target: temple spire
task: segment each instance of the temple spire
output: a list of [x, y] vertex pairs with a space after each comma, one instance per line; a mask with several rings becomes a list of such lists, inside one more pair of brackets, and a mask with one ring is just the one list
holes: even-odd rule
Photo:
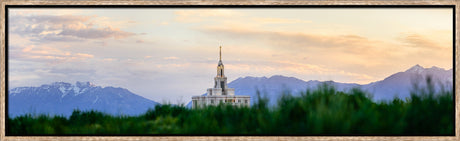
[[223, 47], [220, 46], [219, 59], [220, 61], [221, 59], [221, 48]]

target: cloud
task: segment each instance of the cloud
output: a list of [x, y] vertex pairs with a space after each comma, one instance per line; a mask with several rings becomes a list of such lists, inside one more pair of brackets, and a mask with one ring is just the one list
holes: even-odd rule
[[162, 59], [167, 60], [176, 60], [180, 58], [173, 56], [169, 56], [171, 57], [165, 57]]
[[175, 15], [180, 16], [188, 16], [205, 17], [215, 17], [230, 16], [241, 15], [241, 13], [235, 12], [237, 11], [222, 9], [202, 9], [198, 10], [179, 10], [174, 12]]
[[135, 35], [135, 33], [128, 32], [122, 31], [116, 28], [113, 28], [109, 26], [110, 27], [100, 28], [85, 28], [87, 27], [79, 28], [64, 28], [58, 35], [70, 36], [87, 39], [103, 39], [112, 38], [119, 39], [124, 38]]
[[123, 31], [117, 28], [111, 26], [98, 24], [99, 19], [103, 17], [89, 16], [65, 15], [15, 15], [11, 16], [11, 20], [9, 24], [11, 27], [10, 33], [19, 35], [32, 37], [31, 41], [40, 42], [50, 42], [61, 41], [65, 42], [72, 41], [79, 41], [93, 39], [105, 39], [112, 38], [117, 39], [126, 38], [137, 34], [131, 32]]
[[303, 20], [297, 19], [293, 19], [277, 18], [254, 18], [253, 21], [259, 24], [295, 24], [308, 23], [312, 23], [312, 21]]
[[94, 56], [95, 55], [81, 53], [77, 53], [73, 56], [80, 58], [93, 58]]
[[221, 9], [202, 9], [198, 10], [179, 10], [174, 12], [175, 16], [176, 14], [175, 21], [182, 22], [186, 23], [199, 22], [207, 20], [212, 17], [215, 18], [226, 18], [234, 16], [240, 16], [244, 15], [242, 13], [231, 10]]
[[107, 46], [109, 44], [105, 41], [97, 41], [93, 42], [95, 43], [102, 46]]
[[94, 55], [83, 53], [73, 53], [61, 50], [56, 48], [44, 46], [39, 46], [29, 45], [29, 46], [21, 48], [20, 47], [16, 47], [9, 50], [10, 54], [12, 54], [8, 57], [13, 60], [22, 60], [36, 62], [57, 63], [61, 63], [71, 61], [79, 61], [89, 59], [94, 57]]
[[161, 68], [165, 70], [171, 69], [182, 68], [189, 67], [192, 65], [189, 63], [172, 63], [170, 64], [159, 64], [154, 67], [159, 68]]
[[401, 37], [399, 39], [408, 46], [416, 48], [421, 48], [437, 50], [438, 49], [447, 49], [451, 47], [449, 44], [443, 45], [437, 42], [431, 38], [429, 38], [421, 34], [413, 33], [402, 33]]
[[93, 69], [74, 68], [51, 68], [49, 72], [49, 73], [53, 73], [69, 75], [82, 74], [93, 74], [97, 71]]
[[20, 14], [22, 15], [17, 15], [11, 16], [10, 21], [11, 23], [26, 22], [40, 23], [57, 24], [55, 23], [64, 24], [73, 24], [82, 22], [86, 22], [95, 17], [96, 16], [85, 16], [65, 15], [61, 16], [51, 15], [24, 15]]
[[285, 61], [274, 61], [275, 64], [277, 64], [281, 65], [281, 68], [291, 71], [299, 73], [320, 74], [323, 73], [325, 73], [332, 71], [323, 67], [321, 67], [317, 65], [310, 64], [300, 63]]
[[[239, 42], [239, 46], [245, 46], [243, 51], [256, 50], [257, 52], [251, 54], [261, 54], [261, 51], [266, 52], [265, 55], [269, 53], [270, 57], [274, 54], [288, 54], [287, 58], [291, 58], [295, 56], [299, 57], [298, 60], [305, 57], [308, 53], [309, 62], [317, 64], [336, 64], [336, 68], [350, 69], [346, 66], [352, 65], [361, 67], [380, 66], [403, 58], [407, 58], [407, 54], [412, 51], [399, 44], [394, 43], [371, 38], [362, 35], [349, 33], [350, 34], [329, 34], [313, 33], [294, 31], [275, 31], [258, 28], [251, 28], [244, 25], [235, 25], [233, 26], [222, 26], [218, 27], [214, 26], [202, 26], [195, 29], [205, 34], [222, 40], [225, 39], [231, 39], [232, 42]], [[400, 52], [393, 50], [404, 50]]]
[[[349, 82], [367, 83], [383, 78], [381, 67], [398, 67], [402, 65], [393, 63], [403, 59], [408, 60], [409, 56], [417, 51], [404, 46], [400, 44], [372, 38], [357, 34], [319, 34], [305, 32], [293, 31], [278, 31], [268, 30], [261, 28], [253, 28], [243, 25], [235, 25], [231, 26], [203, 26], [195, 29], [207, 35], [224, 40], [225, 39], [239, 44], [232, 43], [235, 49], [239, 49], [242, 54], [250, 54], [253, 59], [262, 58], [273, 61], [284, 61], [288, 62], [274, 65], [285, 70], [279, 70], [275, 68], [267, 68], [267, 70], [274, 69], [283, 72], [287, 71], [293, 74], [314, 75], [319, 76], [331, 79]], [[421, 62], [426, 59], [411, 61], [414, 62]], [[274, 66], [270, 63], [263, 63], [267, 66]], [[305, 56], [310, 59], [304, 61]], [[344, 73], [338, 70], [346, 70]], [[238, 56], [238, 53], [231, 54]], [[249, 57], [241, 56], [244, 59]], [[247, 68], [251, 70], [256, 68]], [[244, 65], [240, 67], [246, 68]]]
[[34, 37], [30, 39], [30, 41], [39, 42], [79, 42], [84, 40], [76, 37], [68, 36], [67, 36], [55, 34], [48, 34], [44, 35], [40, 34], [38, 35], [33, 35]]
[[[285, 50], [285, 48], [295, 51], [307, 51], [304, 49], [313, 48], [329, 48], [331, 49], [344, 48], [349, 51], [353, 51], [353, 49], [364, 49], [376, 42], [365, 37], [357, 35], [352, 34], [338, 35], [323, 35], [294, 32], [268, 31], [252, 29], [249, 29], [241, 27], [204, 27], [198, 29], [205, 33], [207, 33], [214, 36], [217, 35], [226, 37], [234, 39], [244, 40], [248, 41], [265, 43], [268, 45], [281, 47]], [[361, 53], [364, 50], [360, 50]]]
[[158, 25], [165, 26], [170, 24], [170, 22], [166, 21], [160, 21], [154, 20], [153, 23]]
[[103, 62], [111, 62], [117, 59], [111, 58], [105, 58], [104, 57]]

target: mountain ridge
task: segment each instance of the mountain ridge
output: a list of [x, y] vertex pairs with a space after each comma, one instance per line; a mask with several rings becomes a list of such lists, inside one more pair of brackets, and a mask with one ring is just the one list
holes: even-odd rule
[[[270, 77], [262, 76], [264, 77], [255, 77], [247, 76], [238, 78], [228, 84], [230, 88], [235, 88], [235, 95], [247, 95], [251, 96], [251, 104], [253, 104], [256, 99], [256, 89], [258, 89], [270, 99], [269, 104], [274, 105], [284, 89], [279, 86], [285, 85], [286, 89], [290, 89], [292, 95], [298, 95], [300, 91], [304, 91], [308, 89], [312, 90], [316, 89], [318, 85], [325, 82], [334, 86], [339, 91], [347, 91], [353, 88], [359, 88], [373, 95], [372, 99], [376, 101], [381, 101], [390, 100], [396, 97], [403, 99], [410, 96], [410, 92], [412, 88], [412, 84], [415, 82], [423, 82], [426, 78], [426, 76], [432, 76], [433, 78], [436, 89], [439, 90], [443, 87], [441, 83], [452, 84], [453, 78], [453, 69], [448, 69], [448, 70], [434, 66], [430, 68], [425, 68], [417, 64], [405, 71], [397, 72], [381, 80], [365, 84], [349, 83], [344, 83], [332, 81], [326, 81], [310, 80], [306, 81], [293, 77], [288, 77], [280, 75], [274, 75]], [[187, 105], [191, 106], [191, 101]], [[277, 83], [273, 83], [275, 79]]]
[[74, 84], [63, 82], [56, 82], [49, 84], [44, 84], [38, 87], [20, 87], [14, 88], [8, 91], [8, 98], [9, 116], [13, 117], [16, 116], [28, 113], [42, 113], [52, 115], [60, 115], [69, 116], [74, 109], [85, 110], [96, 110], [115, 115], [136, 115], [144, 113], [150, 108], [152, 108], [159, 103], [135, 94], [126, 89], [119, 87], [115, 87], [109, 86], [105, 87], [97, 86], [89, 82], [77, 82]]

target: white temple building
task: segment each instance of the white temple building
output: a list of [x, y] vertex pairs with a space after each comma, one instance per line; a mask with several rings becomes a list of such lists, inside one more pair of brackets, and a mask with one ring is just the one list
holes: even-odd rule
[[224, 66], [222, 62], [222, 57], [221, 48], [220, 46], [219, 59], [219, 60], [217, 68], [217, 75], [214, 79], [214, 87], [212, 88], [208, 88], [207, 90], [207, 94], [204, 96], [193, 96], [192, 99], [192, 108], [197, 108], [212, 105], [226, 104], [230, 104], [236, 106], [249, 106], [250, 104], [250, 96], [236, 95], [235, 96], [235, 92], [234, 88], [228, 88], [227, 83], [227, 78], [224, 74]]

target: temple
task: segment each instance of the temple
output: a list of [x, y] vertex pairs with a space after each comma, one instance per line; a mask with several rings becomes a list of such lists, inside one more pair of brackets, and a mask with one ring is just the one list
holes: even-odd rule
[[235, 92], [234, 88], [228, 88], [227, 83], [227, 78], [224, 74], [224, 66], [222, 62], [222, 47], [219, 47], [219, 61], [217, 67], [217, 74], [214, 78], [214, 87], [212, 88], [208, 88], [207, 91], [206, 95], [202, 96], [193, 96], [192, 99], [192, 108], [197, 108], [212, 105], [226, 104], [230, 104], [236, 106], [249, 106], [250, 104], [250, 96], [236, 95], [235, 96]]

